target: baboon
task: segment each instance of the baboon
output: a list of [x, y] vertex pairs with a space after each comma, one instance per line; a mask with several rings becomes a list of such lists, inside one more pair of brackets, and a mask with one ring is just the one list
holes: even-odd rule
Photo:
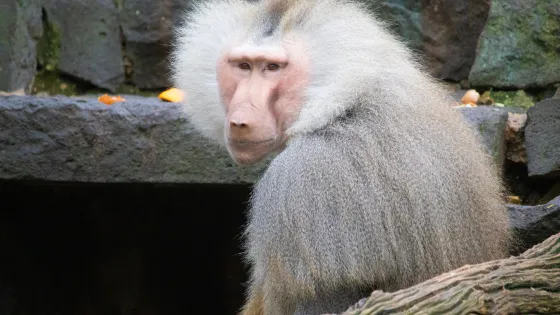
[[273, 158], [253, 190], [244, 239], [246, 259], [251, 269], [246, 303], [240, 311], [244, 314], [315, 314], [341, 312], [376, 289], [391, 291], [410, 286], [449, 270], [506, 256], [510, 239], [508, 218], [502, 196], [502, 185], [495, 165], [483, 149], [480, 140], [454, 108], [445, 90], [422, 67], [409, 50], [370, 12], [360, 3], [344, 0], [267, 0], [259, 1], [226, 0], [203, 2], [190, 12], [178, 28], [171, 61], [174, 84], [188, 93], [183, 108], [194, 126], [205, 136], [223, 145], [237, 164], [252, 165], [268, 157]]

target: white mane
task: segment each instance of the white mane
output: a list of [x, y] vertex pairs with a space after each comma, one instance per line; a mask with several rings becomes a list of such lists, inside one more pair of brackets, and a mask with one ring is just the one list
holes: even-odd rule
[[[287, 132], [292, 136], [324, 127], [343, 112], [358, 104], [357, 100], [366, 93], [382, 101], [390, 97], [392, 106], [421, 106], [422, 102], [442, 102], [438, 89], [425, 86], [429, 80], [410, 59], [410, 54], [404, 45], [386, 33], [382, 25], [365, 12], [359, 4], [342, 3], [335, 0], [306, 0], [316, 1], [304, 22], [293, 27], [294, 31], [304, 36], [311, 55], [311, 82], [306, 92], [306, 101], [302, 106], [299, 117]], [[173, 66], [172, 71], [175, 86], [185, 91], [187, 95], [184, 108], [196, 128], [205, 136], [224, 144], [224, 126], [226, 114], [218, 92], [216, 76], [216, 65], [221, 54], [231, 43], [245, 40], [256, 20], [265, 14], [266, 1], [257, 3], [240, 0], [215, 0], [200, 4], [176, 31], [177, 40], [172, 57]], [[417, 86], [422, 81], [424, 86]]]

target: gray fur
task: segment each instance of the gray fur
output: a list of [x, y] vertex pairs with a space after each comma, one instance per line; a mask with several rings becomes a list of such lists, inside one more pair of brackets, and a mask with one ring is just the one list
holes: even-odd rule
[[[247, 231], [248, 257], [253, 266], [253, 282], [264, 287], [271, 297], [265, 304], [265, 309], [277, 310], [266, 314], [290, 314], [315, 295], [324, 296], [323, 304], [330, 305], [332, 296], [360, 288], [377, 288], [390, 291], [410, 286], [444, 272], [461, 266], [504, 257], [507, 238], [508, 220], [499, 194], [500, 187], [489, 159], [479, 149], [473, 137], [455, 113], [444, 108], [431, 119], [410, 119], [406, 117], [427, 117], [419, 110], [398, 113], [385, 110], [386, 104], [370, 104], [352, 112], [320, 130], [294, 138], [287, 149], [278, 155], [255, 188]], [[306, 314], [318, 314], [325, 311], [318, 302], [317, 308]], [[328, 312], [342, 311], [351, 304], [345, 303]]]
[[[245, 237], [247, 262], [252, 266], [246, 314], [313, 314], [342, 311], [375, 288], [391, 291], [406, 287], [460, 266], [501, 258], [507, 255], [509, 225], [497, 170], [483, 150], [480, 141], [453, 108], [443, 89], [422, 70], [405, 47], [361, 6], [349, 1], [323, 0], [289, 1], [284, 2], [282, 19], [292, 19], [289, 30], [307, 41], [312, 62], [310, 86], [306, 87], [306, 99], [296, 121], [287, 131], [291, 139], [286, 149], [275, 158], [254, 190]], [[271, 0], [255, 3], [231, 0], [203, 4], [179, 31], [179, 42], [174, 53], [174, 75], [176, 86], [187, 91], [191, 96], [184, 108], [203, 134], [223, 144], [224, 111], [217, 94], [215, 80], [215, 61], [220, 51], [231, 41], [254, 41], [254, 34], [265, 36], [263, 25], [270, 26], [274, 19], [263, 21], [268, 9], [282, 0]], [[275, 30], [275, 37], [282, 38], [282, 25]]]

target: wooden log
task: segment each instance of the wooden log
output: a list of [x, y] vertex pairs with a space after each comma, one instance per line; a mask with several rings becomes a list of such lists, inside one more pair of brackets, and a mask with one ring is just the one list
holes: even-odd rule
[[364, 299], [348, 309], [343, 315], [404, 314], [511, 314], [560, 314], [560, 233], [549, 238], [518, 256], [483, 263], [475, 265], [467, 265], [455, 270], [441, 275], [409, 288], [390, 293], [379, 291], [374, 291], [369, 298]]

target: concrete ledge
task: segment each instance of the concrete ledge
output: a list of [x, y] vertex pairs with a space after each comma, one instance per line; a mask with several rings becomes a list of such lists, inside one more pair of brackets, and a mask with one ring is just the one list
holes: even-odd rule
[[127, 95], [123, 95], [128, 102], [108, 106], [98, 102], [96, 98], [76, 97], [58, 97], [6, 96], [0, 97], [0, 179], [88, 182], [221, 183], [253, 183], [264, 169], [265, 164], [250, 168], [235, 166], [225, 150], [210, 143], [197, 134], [187, 121], [178, 104], [163, 102], [156, 98], [149, 98]]
[[[0, 179], [9, 179], [103, 183], [122, 182], [185, 183], [224, 183], [233, 184], [254, 183], [264, 170], [270, 159], [255, 167], [242, 167], [235, 165], [224, 149], [201, 137], [188, 122], [179, 104], [164, 102], [158, 99], [129, 95], [122, 95], [128, 101], [108, 106], [97, 101], [96, 97], [70, 97], [0, 96]], [[475, 108], [463, 108], [459, 109], [473, 129], [480, 134], [486, 148], [500, 166], [503, 162], [505, 145], [503, 132], [507, 118], [507, 109], [483, 106]]]

